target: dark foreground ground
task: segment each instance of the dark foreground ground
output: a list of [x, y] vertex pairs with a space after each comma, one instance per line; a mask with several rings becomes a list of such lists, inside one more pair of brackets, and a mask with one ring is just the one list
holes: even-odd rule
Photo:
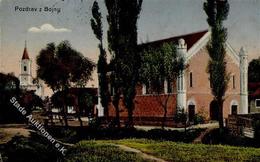
[[[20, 128], [16, 128], [18, 132], [14, 135], [15, 130], [10, 128], [0, 128], [0, 139], [6, 139], [0, 146], [1, 159], [5, 162], [90, 162], [128, 162], [135, 161], [139, 162], [146, 161], [180, 161], [192, 161], [196, 162], [205, 161], [234, 161], [232, 162], [249, 161], [256, 162], [260, 161], [260, 148], [228, 146], [225, 142], [236, 143], [240, 140], [241, 144], [249, 144], [258, 143], [248, 140], [250, 139], [237, 139], [229, 137], [221, 137], [217, 134], [217, 130], [212, 131], [201, 141], [215, 143], [210, 145], [202, 144], [193, 144], [193, 141], [198, 138], [205, 129], [200, 129], [190, 130], [186, 132], [174, 130], [167, 130], [153, 129], [148, 131], [132, 129], [116, 129], [76, 128], [66, 129], [59, 127], [49, 128], [50, 134], [54, 135], [56, 139], [62, 142], [68, 150], [64, 156], [51, 145], [48, 140], [37, 134], [32, 131], [30, 133], [28, 129]], [[4, 137], [6, 134], [8, 137]]]

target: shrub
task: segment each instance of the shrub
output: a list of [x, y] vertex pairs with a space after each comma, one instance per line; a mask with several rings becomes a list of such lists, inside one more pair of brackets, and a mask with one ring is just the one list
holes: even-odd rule
[[21, 136], [16, 136], [10, 141], [6, 144], [3, 147], [4, 156], [7, 162], [55, 162], [62, 159], [62, 155], [55, 150], [53, 146], [40, 136], [34, 135], [30, 138], [26, 138]]
[[203, 116], [200, 114], [195, 114], [194, 118], [194, 122], [195, 126], [197, 124], [204, 124], [205, 123], [205, 119], [204, 116]]
[[255, 139], [260, 142], [260, 120], [256, 120], [254, 125], [255, 135]]
[[177, 123], [179, 123], [186, 124], [187, 122], [187, 118], [188, 118], [187, 114], [184, 110], [184, 109], [177, 108], [177, 110], [174, 117], [174, 121]]
[[99, 128], [101, 125], [101, 119], [97, 118], [91, 118], [89, 121], [89, 127], [94, 128]]

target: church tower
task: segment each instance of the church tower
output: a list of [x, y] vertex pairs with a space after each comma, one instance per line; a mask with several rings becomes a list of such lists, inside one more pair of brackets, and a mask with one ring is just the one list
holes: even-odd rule
[[27, 49], [26, 40], [25, 42], [25, 47], [23, 53], [22, 58], [20, 62], [20, 85], [25, 87], [28, 86], [32, 85], [32, 77], [31, 66], [32, 62], [29, 57], [29, 55]]
[[242, 47], [239, 54], [240, 58], [240, 108], [239, 113], [242, 114], [248, 114], [248, 64], [247, 55], [245, 49]]

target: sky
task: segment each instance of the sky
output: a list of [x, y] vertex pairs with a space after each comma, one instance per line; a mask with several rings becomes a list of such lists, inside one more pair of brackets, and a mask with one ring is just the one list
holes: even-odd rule
[[[85, 56], [96, 62], [98, 57], [98, 50], [97, 48], [98, 42], [93, 33], [90, 26], [91, 8], [94, 0], [0, 0], [0, 71], [5, 73], [14, 72], [17, 77], [19, 75], [20, 67], [19, 62], [22, 56], [25, 39], [27, 42], [27, 47], [29, 55], [33, 62], [33, 76], [36, 76], [36, 68], [35, 59], [41, 49], [45, 47], [47, 43], [54, 42], [57, 44], [63, 40], [69, 40], [73, 48], [80, 52]], [[151, 41], [208, 29], [208, 25], [206, 21], [207, 17], [203, 10], [203, 4], [205, 0], [144, 0], [141, 13], [138, 22], [138, 43], [142, 42]], [[228, 41], [235, 50], [239, 51], [242, 46], [247, 49], [249, 60], [260, 57], [260, 0], [229, 0], [230, 4], [230, 12], [227, 20], [224, 24], [228, 29]], [[104, 33], [107, 31], [106, 16], [106, 10], [104, 4], [104, 0], [98, 0], [103, 15]], [[97, 86], [96, 75], [93, 75], [94, 81], [89, 82], [89, 86]], [[36, 11], [23, 11], [26, 7], [33, 8], [37, 8]]]

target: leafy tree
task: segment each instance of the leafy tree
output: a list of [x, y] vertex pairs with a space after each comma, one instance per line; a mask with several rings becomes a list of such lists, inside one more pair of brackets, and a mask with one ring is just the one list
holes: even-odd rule
[[117, 115], [117, 122], [119, 122], [119, 109], [118, 104], [120, 99], [120, 95], [123, 95], [123, 102], [128, 111], [128, 121], [127, 126], [132, 127], [133, 125], [133, 120], [134, 100], [136, 93], [135, 89], [138, 81], [138, 70], [140, 66], [140, 56], [137, 50], [137, 22], [141, 9], [142, 4], [142, 0], [105, 0], [105, 2], [108, 12], [107, 20], [109, 25], [108, 36], [109, 49], [112, 54], [112, 79], [114, 87], [115, 93], [113, 99], [113, 103], [116, 109]]
[[[64, 91], [64, 100], [69, 88], [74, 87], [78, 85], [84, 86], [91, 77], [92, 71], [94, 70], [95, 66], [93, 62], [71, 47], [70, 43], [67, 41], [63, 41], [57, 46], [53, 43], [47, 44], [46, 48], [42, 49], [37, 57], [37, 77], [43, 80], [54, 92], [59, 91]], [[67, 106], [65, 102], [62, 109], [63, 118], [64, 116], [65, 125], [68, 126], [67, 117]]]
[[108, 11], [107, 19], [108, 25], [107, 38], [108, 42], [108, 46], [110, 53], [112, 56], [112, 58], [110, 62], [111, 71], [110, 80], [111, 85], [113, 88], [111, 95], [113, 96], [112, 99], [112, 103], [115, 109], [116, 113], [115, 123], [119, 128], [120, 126], [120, 122], [119, 103], [121, 91], [120, 87], [122, 86], [122, 81], [120, 77], [120, 62], [119, 58], [120, 54], [119, 47], [119, 35], [120, 37], [119, 28], [119, 14], [120, 8], [118, 4], [120, 2], [117, 0], [105, 0], [106, 7]]
[[43, 101], [40, 97], [36, 95], [34, 91], [23, 91], [21, 95], [20, 101], [21, 105], [25, 107], [27, 109], [27, 113], [31, 113], [36, 107], [38, 107], [42, 108], [43, 106]]
[[217, 106], [219, 110], [219, 114], [218, 116], [220, 131], [222, 131], [224, 126], [223, 125], [223, 105], [225, 93], [227, 89], [229, 79], [229, 75], [226, 70], [226, 62], [225, 58], [226, 52], [225, 47], [225, 43], [227, 39], [227, 29], [223, 25], [223, 21], [226, 20], [229, 12], [229, 4], [227, 0], [207, 0], [204, 4], [204, 10], [208, 17], [207, 21], [211, 29], [211, 39], [207, 45], [207, 49], [209, 53], [210, 58], [208, 66], [209, 79], [212, 85], [211, 90], [217, 103]]
[[102, 16], [100, 11], [99, 10], [99, 6], [97, 1], [94, 1], [92, 8], [92, 14], [93, 18], [91, 20], [91, 26], [94, 33], [97, 39], [100, 41], [99, 46], [100, 53], [98, 61], [97, 68], [99, 76], [99, 94], [101, 99], [101, 103], [104, 108], [106, 118], [107, 116], [108, 118], [108, 107], [110, 100], [110, 95], [108, 89], [108, 83], [107, 74], [108, 70], [107, 57], [106, 52], [103, 46], [103, 39], [102, 20]]
[[163, 109], [164, 113], [162, 124], [162, 128], [166, 127], [165, 126], [166, 119], [167, 115], [167, 112], [168, 102], [171, 96], [170, 94], [161, 95], [164, 90], [163, 87], [165, 81], [167, 81], [169, 85], [167, 86], [174, 86], [169, 83], [171, 83], [175, 82], [178, 75], [180, 71], [184, 69], [184, 62], [182, 57], [177, 55], [176, 48], [176, 46], [172, 43], [165, 43], [160, 47], [155, 48], [151, 47], [143, 51], [142, 56], [142, 62], [141, 66], [140, 71], [141, 76], [140, 77], [142, 82], [147, 85], [154, 91], [155, 91], [157, 100]]
[[254, 59], [249, 63], [248, 72], [248, 81], [251, 82], [260, 82], [260, 70], [259, 72], [260, 66], [260, 56], [258, 59]]
[[10, 73], [8, 74], [0, 73], [0, 123], [5, 123], [20, 122], [24, 122], [24, 118], [23, 117], [10, 102], [11, 97], [15, 97], [19, 103], [20, 101], [21, 92], [20, 87], [20, 83], [18, 78], [13, 75], [15, 74]]

